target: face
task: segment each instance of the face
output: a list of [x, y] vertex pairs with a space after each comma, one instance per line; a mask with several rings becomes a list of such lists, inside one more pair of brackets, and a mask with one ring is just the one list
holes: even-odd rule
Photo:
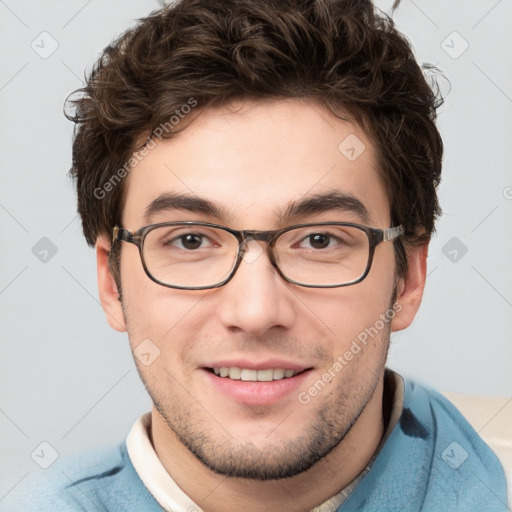
[[[137, 246], [123, 242], [121, 256], [122, 309], [115, 314], [127, 331], [133, 351], [145, 340], [159, 356], [147, 365], [135, 359], [141, 377], [157, 409], [152, 420], [164, 423], [171, 441], [180, 442], [210, 469], [225, 475], [259, 479], [282, 478], [304, 472], [338, 445], [372, 398], [383, 373], [391, 326], [381, 318], [389, 312], [396, 283], [394, 253], [391, 241], [377, 245], [371, 271], [364, 281], [352, 286], [328, 289], [306, 288], [285, 282], [269, 261], [265, 243], [252, 241], [234, 277], [223, 287], [207, 290], [181, 290], [164, 287], [150, 280], [143, 270]], [[283, 100], [272, 102], [244, 103], [205, 111], [174, 139], [159, 142], [129, 174], [121, 226], [132, 231], [149, 224], [171, 221], [205, 221], [240, 230], [273, 230], [300, 223], [347, 221], [384, 229], [390, 226], [389, 203], [378, 175], [373, 145], [358, 126], [335, 118], [316, 104], [296, 100]], [[351, 196], [365, 207], [367, 218], [349, 204], [289, 212], [309, 199], [330, 194]], [[348, 136], [356, 136], [366, 149], [354, 160], [345, 156], [337, 147]], [[215, 212], [197, 208], [197, 201], [155, 201], [166, 194], [204, 200], [215, 206]], [[372, 332], [363, 345], [361, 334]], [[120, 306], [111, 301], [110, 311]], [[214, 369], [222, 369], [222, 376], [216, 374]], [[260, 377], [272, 381], [254, 381]], [[350, 360], [344, 354], [352, 352]]]

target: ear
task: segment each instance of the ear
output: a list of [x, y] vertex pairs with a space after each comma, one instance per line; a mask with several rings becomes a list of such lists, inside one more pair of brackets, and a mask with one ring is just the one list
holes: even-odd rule
[[399, 280], [398, 285], [396, 313], [391, 323], [391, 331], [398, 331], [407, 328], [412, 322], [420, 306], [424, 291], [426, 276], [426, 261], [428, 253], [428, 241], [420, 246], [414, 246], [409, 249], [407, 257], [408, 263], [408, 268], [407, 275], [403, 278]]
[[107, 237], [103, 235], [98, 237], [96, 244], [97, 272], [98, 286], [101, 304], [106, 315], [107, 320], [112, 328], [120, 332], [126, 332], [126, 326], [121, 302], [119, 296], [118, 289], [108, 263], [108, 257], [111, 247], [111, 240]]

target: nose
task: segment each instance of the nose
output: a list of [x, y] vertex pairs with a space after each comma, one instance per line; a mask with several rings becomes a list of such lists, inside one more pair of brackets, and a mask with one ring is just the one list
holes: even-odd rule
[[223, 325], [231, 331], [243, 331], [246, 335], [261, 336], [271, 329], [289, 329], [295, 324], [294, 294], [289, 290], [290, 286], [280, 276], [269, 260], [265, 244], [253, 240], [246, 243], [244, 249], [244, 257], [237, 271], [231, 280], [220, 289], [218, 314]]

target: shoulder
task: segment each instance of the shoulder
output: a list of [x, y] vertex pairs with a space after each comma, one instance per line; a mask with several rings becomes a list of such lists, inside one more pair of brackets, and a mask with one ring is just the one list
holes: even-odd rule
[[441, 449], [443, 442], [462, 440], [469, 452], [478, 457], [478, 461], [491, 469], [502, 468], [495, 455], [457, 408], [447, 399], [435, 390], [410, 380], [404, 380], [404, 403], [400, 423], [402, 430], [407, 434], [410, 429], [420, 428], [424, 425], [432, 436], [435, 443]]
[[91, 510], [117, 511], [132, 510], [142, 507], [146, 510], [162, 510], [155, 507], [156, 503], [138, 477], [128, 456], [125, 443], [117, 446], [106, 448], [82, 455], [63, 459], [54, 463], [51, 468], [36, 477], [21, 493], [10, 510], [28, 512], [53, 512], [57, 510], [68, 512]]
[[[471, 510], [473, 506], [481, 510], [506, 510], [506, 482], [503, 469], [497, 457], [454, 405], [438, 392], [428, 387], [405, 379], [404, 388], [404, 404], [399, 427], [408, 436], [423, 435], [430, 446], [432, 457], [429, 481], [425, 498], [425, 503], [443, 504], [446, 510]], [[485, 508], [488, 502], [492, 508]]]

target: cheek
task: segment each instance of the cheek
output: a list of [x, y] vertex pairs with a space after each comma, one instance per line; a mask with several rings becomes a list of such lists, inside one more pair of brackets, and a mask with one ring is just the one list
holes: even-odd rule
[[[371, 330], [375, 337], [381, 337], [386, 327], [383, 323], [382, 317], [390, 310], [393, 287], [393, 276], [385, 278], [381, 275], [375, 274], [375, 279], [368, 277], [362, 282], [349, 287], [301, 294], [301, 302], [304, 306], [304, 311], [297, 317], [302, 319], [300, 325], [296, 325], [296, 333], [300, 338], [304, 338], [306, 333], [314, 337], [315, 333], [323, 338], [325, 344], [330, 344], [326, 348], [337, 355], [347, 349], [355, 338], [364, 337], [364, 333]], [[374, 329], [378, 331], [377, 336]]]
[[[161, 372], [163, 366], [173, 373], [182, 371], [183, 361], [187, 359], [191, 349], [201, 337], [200, 327], [208, 322], [209, 315], [201, 305], [210, 291], [190, 291], [176, 290], [164, 287], [150, 280], [142, 269], [141, 273], [134, 272], [130, 277], [126, 271], [123, 277], [123, 303], [127, 328], [130, 344], [135, 356], [149, 340], [151, 349], [154, 344], [159, 355], [158, 364], [148, 373], [152, 373], [159, 367]], [[143, 366], [140, 371], [147, 372]]]
[[[207, 309], [205, 305], [208, 301], [207, 296], [212, 290], [196, 291], [178, 290], [161, 286], [150, 279], [144, 271], [138, 250], [135, 246], [126, 244], [125, 251], [122, 255], [121, 277], [123, 296], [123, 305], [130, 345], [136, 356], [138, 347], [147, 340], [154, 344], [159, 352], [159, 362], [160, 366], [177, 368], [177, 363], [183, 366], [182, 362], [187, 359], [190, 350], [202, 336], [201, 327], [207, 325], [215, 312]], [[141, 371], [147, 370], [142, 366]]]

